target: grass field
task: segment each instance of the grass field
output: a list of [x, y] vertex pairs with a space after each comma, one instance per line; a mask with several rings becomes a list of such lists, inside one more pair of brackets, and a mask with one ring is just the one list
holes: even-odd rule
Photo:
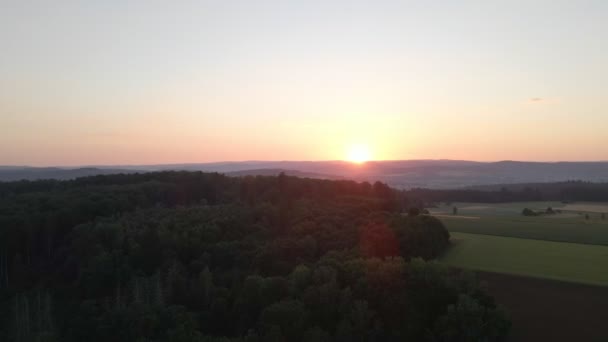
[[[458, 216], [451, 215], [452, 206], [431, 209], [431, 213], [440, 218], [451, 232], [457, 232], [504, 236], [552, 241], [591, 244], [608, 245], [608, 219], [602, 220], [600, 211], [605, 207], [608, 212], [608, 204], [583, 203], [579, 204], [564, 204], [557, 202], [522, 202], [520, 203], [486, 204], [466, 203], [456, 203], [452, 205], [458, 207]], [[543, 210], [549, 207], [562, 210], [562, 214], [528, 217], [521, 215], [522, 208], [529, 208], [535, 210]], [[589, 214], [590, 220], [585, 219], [585, 214]], [[576, 212], [565, 208], [577, 208]], [[586, 209], [590, 211], [580, 211]]]
[[573, 211], [577, 211], [595, 213], [608, 213], [608, 203], [581, 202], [582, 203], [572, 203], [566, 204], [561, 208], [564, 210]]
[[[520, 202], [495, 204], [459, 203], [431, 209], [431, 213], [444, 222], [452, 237], [452, 245], [440, 259], [443, 263], [456, 267], [478, 271], [479, 277], [487, 283], [489, 293], [510, 312], [513, 322], [511, 341], [608, 341], [608, 334], [602, 314], [608, 310], [608, 220], [603, 220], [601, 214], [608, 211], [608, 204], [601, 203]], [[561, 210], [560, 214], [529, 217], [520, 214], [525, 207], [537, 211], [543, 211], [548, 207]], [[458, 215], [452, 215], [453, 206], [458, 207]]]
[[452, 266], [476, 270], [528, 276], [598, 285], [608, 286], [608, 246], [589, 245], [536, 240], [465, 233], [451, 232], [453, 245], [440, 260], [445, 263]]
[[537, 201], [535, 202], [519, 202], [497, 203], [480, 203], [462, 202], [454, 203], [448, 206], [444, 205], [437, 208], [433, 208], [431, 211], [442, 214], [451, 214], [453, 206], [457, 207], [460, 215], [470, 215], [474, 216], [479, 215], [483, 216], [487, 215], [498, 216], [509, 216], [520, 215], [523, 209], [527, 208], [538, 211], [543, 211], [549, 207], [563, 211], [563, 215], [557, 215], [552, 217], [575, 217], [584, 218], [580, 214], [588, 213], [593, 218], [599, 220], [602, 212], [608, 214], [608, 203], [590, 202], [565, 203], [552, 201]]

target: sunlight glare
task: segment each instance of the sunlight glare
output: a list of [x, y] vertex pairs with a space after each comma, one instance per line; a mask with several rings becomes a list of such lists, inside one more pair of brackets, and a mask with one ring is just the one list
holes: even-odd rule
[[369, 147], [366, 145], [360, 144], [352, 145], [349, 149], [347, 155], [347, 160], [354, 163], [361, 164], [369, 160], [371, 155]]

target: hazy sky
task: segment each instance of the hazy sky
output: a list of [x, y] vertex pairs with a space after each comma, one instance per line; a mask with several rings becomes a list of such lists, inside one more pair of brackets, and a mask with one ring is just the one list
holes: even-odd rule
[[608, 1], [310, 1], [42, 1], [38, 2], [1, 0], [0, 11], [0, 164], [60, 165], [195, 162], [230, 160], [316, 160], [345, 158], [350, 145], [368, 145], [374, 159], [442, 158], [480, 160], [608, 160]]

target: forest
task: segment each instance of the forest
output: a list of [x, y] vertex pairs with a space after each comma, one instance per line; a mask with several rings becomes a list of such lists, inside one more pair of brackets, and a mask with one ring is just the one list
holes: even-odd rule
[[507, 338], [511, 323], [506, 313], [490, 297], [472, 273], [447, 268], [433, 260], [449, 246], [449, 234], [441, 221], [412, 207], [419, 199], [380, 183], [309, 179], [286, 176], [227, 177], [216, 173], [187, 172], [160, 172], [140, 174], [94, 176], [65, 181], [49, 180], [0, 183], [0, 341], [304, 341], [501, 341]]

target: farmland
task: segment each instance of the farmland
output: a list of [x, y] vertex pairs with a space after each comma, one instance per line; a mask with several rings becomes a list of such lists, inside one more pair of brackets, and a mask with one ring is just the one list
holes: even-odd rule
[[[451, 232], [457, 232], [521, 238], [585, 244], [608, 245], [608, 219], [602, 219], [602, 212], [608, 212], [608, 206], [604, 204], [583, 203], [579, 204], [564, 204], [557, 202], [522, 202], [520, 203], [490, 204], [459, 203], [432, 209], [431, 213], [439, 217]], [[521, 215], [522, 208], [528, 208], [538, 211], [544, 210], [549, 207], [562, 211], [558, 214], [529, 217]], [[452, 215], [452, 209], [455, 205], [458, 209], [458, 215]]]
[[549, 207], [563, 211], [564, 217], [574, 217], [579, 216], [584, 213], [595, 214], [594, 217], [599, 218], [599, 214], [604, 213], [608, 213], [608, 203], [581, 202], [579, 203], [566, 203], [551, 201], [538, 201], [536, 202], [520, 202], [498, 203], [467, 203], [463, 202], [451, 203], [447, 205], [444, 204], [432, 210], [434, 213], [443, 214], [451, 214], [452, 207], [457, 207], [459, 214], [463, 215], [484, 216], [505, 216], [507, 217], [521, 214], [523, 208], [528, 208], [539, 211], [543, 211]]
[[447, 265], [477, 270], [519, 275], [608, 286], [608, 246], [588, 245], [497, 236], [452, 232], [452, 246], [441, 260]]
[[[601, 214], [608, 211], [608, 205], [604, 203], [519, 202], [494, 204], [480, 203], [455, 203], [434, 208], [430, 211], [442, 220], [452, 235], [452, 246], [441, 259], [449, 265], [478, 270], [600, 285], [608, 285], [608, 239], [608, 221]], [[550, 207], [558, 213], [535, 216], [522, 216], [523, 207], [539, 212], [543, 212]], [[455, 206], [458, 213], [451, 212]]]
[[608, 333], [605, 326], [605, 313], [608, 306], [608, 287], [596, 286], [528, 277], [486, 272], [478, 272], [478, 278], [487, 283], [487, 289], [508, 311], [513, 323], [509, 341], [525, 342], [548, 341], [558, 342], [583, 341], [608, 341]]
[[[442, 256], [441, 261], [447, 265], [477, 271], [479, 278], [487, 282], [488, 290], [510, 313], [513, 323], [511, 341], [537, 341], [541, 340], [562, 341], [580, 340], [599, 341], [607, 340], [601, 313], [608, 310], [608, 221], [602, 217], [602, 213], [608, 213], [608, 205], [603, 203], [519, 202], [494, 204], [464, 203], [454, 203], [431, 209], [431, 213], [442, 220], [451, 234], [452, 247]], [[522, 209], [527, 208], [543, 213], [549, 207], [555, 210], [556, 214], [533, 216], [522, 216]], [[458, 213], [452, 213], [455, 206]], [[572, 312], [582, 313], [572, 316]], [[553, 327], [547, 330], [547, 324]]]

